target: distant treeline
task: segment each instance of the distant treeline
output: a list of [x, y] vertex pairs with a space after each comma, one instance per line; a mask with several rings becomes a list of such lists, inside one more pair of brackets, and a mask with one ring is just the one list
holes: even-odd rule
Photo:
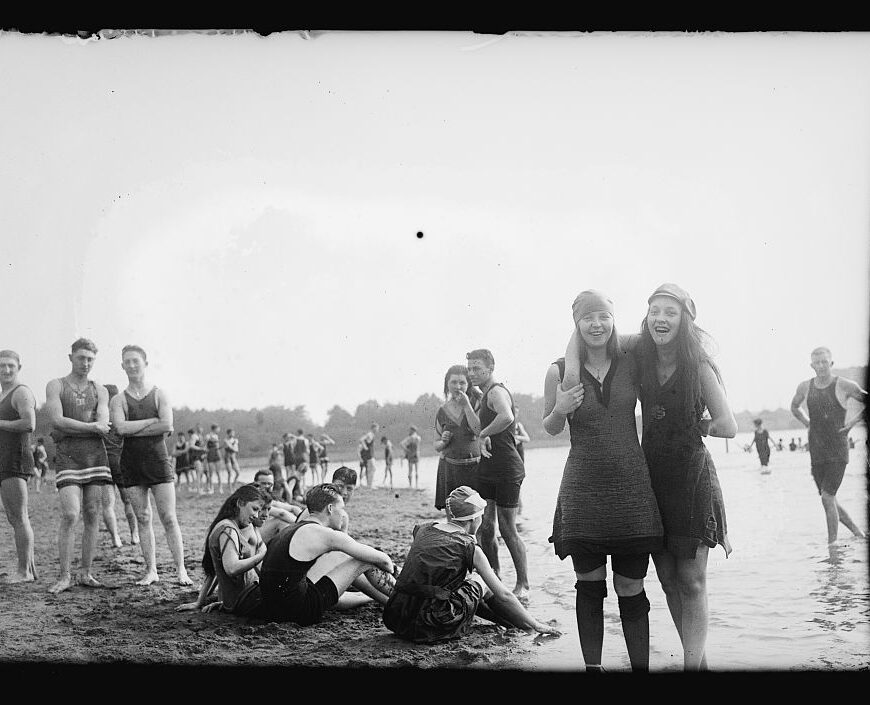
[[[231, 427], [240, 439], [240, 456], [245, 457], [267, 457], [273, 443], [279, 442], [285, 432], [295, 433], [299, 429], [317, 436], [322, 433], [329, 435], [336, 443], [329, 451], [337, 457], [355, 455], [357, 441], [376, 421], [380, 426], [379, 433], [397, 444], [407, 435], [410, 426], [414, 424], [423, 438], [422, 455], [433, 455], [434, 421], [437, 410], [445, 399], [435, 394], [423, 394], [416, 401], [381, 405], [374, 399], [358, 405], [353, 415], [336, 404], [329, 410], [326, 423], [322, 426], [313, 423], [303, 405], [293, 407], [275, 406], [246, 410], [215, 410], [180, 408], [174, 409], [175, 433], [200, 425], [207, 433], [212, 423], [220, 426], [222, 434]], [[562, 445], [568, 442], [567, 430], [555, 438], [545, 432], [542, 425], [543, 397], [517, 393], [514, 398], [519, 418], [531, 439], [530, 445]], [[750, 412], [744, 411], [735, 414], [739, 432], [753, 431], [753, 418], [761, 417], [769, 430], [803, 428], [802, 424], [794, 418], [789, 409], [780, 408], [773, 411]], [[37, 427], [34, 437], [44, 436], [49, 457], [53, 457], [54, 448], [49, 436], [47, 415], [43, 406], [37, 413]], [[854, 380], [866, 388], [866, 367], [852, 367], [834, 373]], [[375, 455], [381, 456], [379, 437]], [[641, 424], [638, 416], [637, 426], [640, 433]]]

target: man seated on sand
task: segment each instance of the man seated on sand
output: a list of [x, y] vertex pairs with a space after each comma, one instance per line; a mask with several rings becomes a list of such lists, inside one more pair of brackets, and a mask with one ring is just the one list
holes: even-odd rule
[[284, 502], [276, 498], [274, 492], [274, 477], [271, 471], [261, 469], [256, 472], [254, 478], [254, 482], [267, 496], [269, 500], [270, 516], [288, 523], [294, 523], [298, 517], [305, 510], [297, 505]]
[[[310, 488], [305, 497], [309, 517], [282, 530], [269, 542], [260, 571], [260, 588], [263, 600], [260, 615], [272, 621], [292, 621], [304, 627], [322, 621], [325, 612], [332, 607], [351, 608], [374, 600], [385, 605], [393, 585], [394, 564], [388, 554], [354, 540], [340, 529], [346, 518], [345, 502], [335, 484], [327, 483]], [[353, 583], [362, 593], [345, 593]], [[367, 580], [359, 580], [364, 574]]]
[[476, 544], [475, 535], [481, 523], [486, 503], [477, 492], [466, 486], [460, 486], [451, 492], [446, 501], [446, 520], [414, 526], [414, 539], [406, 560], [383, 614], [383, 624], [401, 638], [420, 643], [429, 643], [460, 637], [469, 632], [475, 615], [502, 625], [558, 636], [560, 632], [553, 626], [540, 622], [529, 614], [516, 597], [498, 578], [481, 548]]
[[[330, 484], [334, 485], [339, 491], [346, 506], [349, 502], [357, 485], [357, 472], [351, 468], [345, 466], [341, 466], [334, 471], [332, 480]], [[296, 521], [302, 521], [308, 518], [308, 510], [304, 507], [297, 517]], [[349, 524], [349, 517], [345, 511], [345, 520], [340, 530], [346, 532]]]

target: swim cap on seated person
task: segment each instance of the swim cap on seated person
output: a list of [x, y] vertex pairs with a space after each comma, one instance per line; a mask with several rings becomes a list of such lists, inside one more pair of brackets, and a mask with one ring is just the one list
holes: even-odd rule
[[449, 519], [460, 521], [471, 520], [483, 514], [486, 506], [486, 502], [474, 489], [464, 485], [453, 490], [449, 495], [446, 502], [447, 515]]
[[576, 325], [588, 313], [600, 311], [606, 311], [613, 315], [614, 311], [612, 300], [605, 294], [601, 291], [589, 289], [584, 291], [577, 295], [572, 305], [573, 318]]
[[693, 321], [696, 317], [696, 310], [694, 301], [686, 291], [674, 283], [664, 283], [653, 292], [648, 299], [648, 304], [657, 296], [665, 296], [670, 297], [678, 301]]

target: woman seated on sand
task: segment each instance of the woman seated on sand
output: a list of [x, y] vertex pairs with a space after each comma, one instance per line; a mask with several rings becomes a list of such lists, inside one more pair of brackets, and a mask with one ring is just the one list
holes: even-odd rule
[[414, 540], [383, 615], [383, 623], [400, 637], [411, 641], [428, 643], [460, 637], [469, 632], [475, 615], [505, 626], [554, 635], [561, 634], [556, 628], [538, 621], [528, 613], [513, 593], [501, 583], [475, 539], [486, 504], [477, 492], [467, 486], [460, 486], [452, 491], [446, 499], [447, 520], [415, 526], [413, 532]]
[[[268, 499], [267, 495], [254, 484], [241, 486], [227, 498], [207, 531], [202, 565], [205, 576], [197, 601], [177, 606], [176, 611], [201, 609], [205, 612], [219, 608], [239, 616], [248, 616], [255, 613], [261, 602], [257, 568], [266, 555], [266, 545], [251, 524], [259, 520]], [[218, 601], [209, 601], [216, 584], [218, 589]], [[249, 537], [252, 531], [257, 540], [252, 547]]]

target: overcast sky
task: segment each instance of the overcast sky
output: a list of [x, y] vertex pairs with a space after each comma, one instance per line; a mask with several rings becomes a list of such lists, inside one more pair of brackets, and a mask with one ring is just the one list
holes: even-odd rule
[[124, 386], [119, 348], [133, 342], [148, 350], [151, 380], [167, 390], [174, 406], [239, 408], [305, 405], [318, 424], [335, 403], [352, 412], [360, 402], [412, 401], [425, 392], [440, 393], [444, 371], [475, 347], [494, 351], [497, 377], [517, 392], [541, 394], [547, 365], [562, 353], [572, 327], [571, 302], [580, 289], [599, 288], [612, 295], [620, 332], [638, 331], [649, 293], [664, 280], [678, 282], [696, 299], [699, 324], [713, 335], [733, 410], [787, 407], [799, 381], [810, 377], [809, 350], [828, 345], [838, 367], [867, 363], [870, 198], [870, 34], [508, 34], [499, 39], [467, 33], [335, 33], [304, 38], [300, 34], [134, 37], [98, 41], [0, 34], [0, 225], [4, 301], [0, 345], [22, 354], [24, 380], [43, 402], [47, 380], [69, 372], [68, 347], [77, 336], [92, 337], [100, 349], [93, 377]]

